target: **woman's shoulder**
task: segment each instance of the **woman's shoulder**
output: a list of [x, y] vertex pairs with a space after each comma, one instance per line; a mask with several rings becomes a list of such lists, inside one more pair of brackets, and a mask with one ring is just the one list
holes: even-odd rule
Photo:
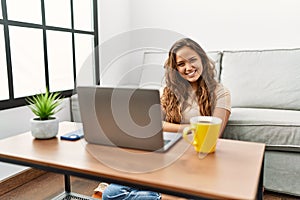
[[218, 84], [215, 90], [216, 96], [216, 107], [223, 108], [229, 111], [231, 111], [231, 97], [230, 92], [223, 84], [219, 83]]
[[217, 97], [218, 98], [216, 99], [221, 98], [225, 96], [229, 97], [231, 96], [230, 93], [229, 89], [222, 84], [223, 83], [218, 83], [216, 89], [215, 88], [215, 93]]
[[230, 93], [229, 89], [222, 84], [223, 83], [218, 83], [215, 89], [215, 93], [216, 93], [218, 97], [218, 94], [222, 94], [227, 93], [230, 95]]

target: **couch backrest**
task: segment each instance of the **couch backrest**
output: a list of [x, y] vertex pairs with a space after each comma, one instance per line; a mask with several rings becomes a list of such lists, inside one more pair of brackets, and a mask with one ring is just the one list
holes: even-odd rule
[[155, 88], [159, 89], [164, 83], [164, 64], [168, 56], [168, 52], [156, 52], [152, 51], [150, 52], [145, 52], [144, 55], [142, 69], [140, 78], [139, 83], [139, 87], [146, 88]]
[[110, 86], [128, 86], [137, 87], [139, 84], [140, 77], [142, 68], [143, 58], [144, 52], [140, 51], [134, 51], [136, 52], [131, 52], [118, 57], [106, 66], [101, 66], [100, 71], [101, 72], [100, 77], [100, 83], [101, 85]]
[[224, 51], [222, 59], [221, 82], [231, 91], [232, 103], [232, 107], [249, 107], [264, 108], [287, 109], [300, 110], [300, 49], [293, 49], [289, 50], [275, 50], [253, 51]]

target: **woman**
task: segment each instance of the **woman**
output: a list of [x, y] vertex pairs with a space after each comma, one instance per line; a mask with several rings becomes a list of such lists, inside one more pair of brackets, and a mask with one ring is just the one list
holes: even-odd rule
[[[164, 87], [161, 99], [162, 109], [164, 113], [164, 123], [163, 127], [164, 131], [177, 132], [182, 132], [183, 128], [189, 125], [189, 121], [190, 117], [201, 115], [204, 116], [214, 116], [222, 119], [220, 134], [220, 137], [227, 123], [230, 113], [231, 106], [230, 103], [230, 93], [223, 85], [217, 82], [215, 78], [215, 67], [213, 61], [210, 60], [202, 48], [194, 41], [188, 38], [184, 38], [176, 42], [171, 48], [169, 52], [169, 56], [166, 62], [165, 71], [166, 86]], [[128, 199], [149, 200], [154, 200], [163, 199], [160, 193], [140, 190], [125, 186], [114, 184], [110, 184], [104, 191], [102, 196], [103, 200], [122, 200]]]
[[166, 80], [166, 86], [163, 91], [161, 102], [165, 116], [164, 131], [181, 132], [184, 127], [187, 126], [191, 117], [199, 115], [206, 116], [214, 116], [222, 119], [222, 124], [220, 133], [220, 137], [227, 123], [230, 113], [231, 108], [230, 95], [229, 91], [221, 84], [216, 81], [215, 76], [215, 67], [213, 61], [210, 60], [202, 48], [194, 41], [188, 38], [184, 38], [176, 42], [171, 48], [169, 52], [169, 57], [166, 63], [166, 72], [165, 76]]

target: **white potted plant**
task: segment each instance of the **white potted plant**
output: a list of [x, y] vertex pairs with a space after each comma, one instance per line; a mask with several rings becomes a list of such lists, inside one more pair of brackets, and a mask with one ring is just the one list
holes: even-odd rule
[[32, 97], [30, 97], [26, 98], [26, 100], [29, 105], [29, 107], [36, 117], [35, 117], [30, 120], [31, 124], [31, 132], [33, 136], [34, 137], [38, 139], [47, 139], [55, 137], [58, 133], [59, 121], [58, 117], [53, 116], [62, 109], [58, 108], [62, 101], [61, 96], [61, 94], [57, 92], [55, 93], [50, 93], [48, 89], [49, 88], [46, 88], [46, 92], [43, 94], [39, 94]]

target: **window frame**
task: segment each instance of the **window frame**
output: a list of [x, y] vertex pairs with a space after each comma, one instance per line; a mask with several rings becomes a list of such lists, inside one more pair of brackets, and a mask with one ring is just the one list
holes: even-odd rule
[[41, 0], [42, 24], [36, 24], [32, 23], [8, 20], [7, 13], [7, 9], [6, 0], [1, 0], [2, 10], [3, 19], [0, 19], [0, 22], [3, 26], [5, 47], [6, 57], [7, 73], [8, 81], [9, 99], [5, 100], [0, 100], [0, 110], [8, 109], [26, 105], [26, 97], [16, 98], [14, 96], [13, 78], [11, 57], [11, 53], [9, 33], [9, 26], [17, 26], [27, 28], [31, 28], [42, 29], [43, 33], [43, 41], [44, 56], [45, 78], [45, 87], [47, 87], [51, 90], [49, 83], [48, 55], [47, 52], [47, 38], [46, 31], [48, 30], [68, 32], [72, 34], [72, 42], [73, 74], [74, 88], [70, 90], [52, 91], [53, 92], [61, 92], [63, 97], [68, 97], [72, 96], [75, 92], [76, 82], [76, 64], [75, 33], [85, 34], [94, 36], [94, 62], [95, 84], [100, 84], [99, 65], [99, 61], [98, 46], [99, 42], [98, 25], [98, 5], [97, 0], [92, 0], [93, 12], [93, 25], [94, 31], [89, 31], [79, 30], [74, 28], [74, 11], [73, 0], [70, 0], [71, 16], [71, 28], [67, 28], [52, 26], [47, 26], [45, 16], [45, 5], [44, 0]]

